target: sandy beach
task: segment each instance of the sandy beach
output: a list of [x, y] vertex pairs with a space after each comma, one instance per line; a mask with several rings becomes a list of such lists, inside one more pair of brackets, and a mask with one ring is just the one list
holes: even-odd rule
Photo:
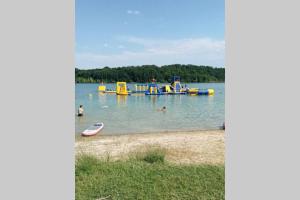
[[97, 156], [97, 157], [112, 160], [125, 159], [137, 152], [142, 152], [154, 147], [160, 147], [166, 151], [166, 160], [173, 163], [180, 164], [224, 164], [225, 157], [224, 130], [210, 130], [208, 131], [175, 132], [159, 133], [136, 134], [112, 136], [100, 136], [85, 138], [80, 138], [76, 139], [75, 148], [76, 154], [88, 153]]

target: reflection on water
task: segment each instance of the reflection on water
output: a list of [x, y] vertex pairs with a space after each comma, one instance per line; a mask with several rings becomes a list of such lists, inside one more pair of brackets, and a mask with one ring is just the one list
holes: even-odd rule
[[127, 100], [128, 96], [126, 95], [116, 95], [118, 105], [126, 105]]
[[[209, 84], [187, 84], [191, 87], [208, 88], [215, 89], [215, 96], [200, 96], [178, 95], [159, 95], [161, 96], [138, 94], [126, 95], [106, 94], [97, 92], [98, 84], [76, 84], [75, 105], [76, 112], [81, 103], [84, 107], [85, 112], [83, 117], [76, 117], [75, 126], [76, 133], [79, 133], [88, 127], [93, 123], [98, 122], [104, 122], [105, 127], [101, 133], [105, 135], [114, 134], [136, 133], [147, 132], [187, 130], [211, 129], [215, 129], [222, 125], [225, 117], [224, 110], [224, 83], [211, 83]], [[168, 107], [166, 112], [158, 112], [157, 109], [160, 109], [164, 106]], [[114, 88], [115, 84], [106, 84], [110, 88]], [[132, 85], [128, 84], [133, 89]]]
[[93, 100], [93, 94], [89, 93], [88, 96], [89, 96], [89, 100]]
[[157, 100], [158, 96], [154, 95], [150, 95], [150, 98], [153, 105], [155, 105], [155, 104]]
[[100, 92], [99, 90], [98, 95], [100, 97], [105, 97], [107, 95], [103, 92]]
[[206, 98], [208, 102], [209, 105], [212, 105], [214, 102], [214, 95], [208, 95], [210, 96], [206, 96], [208, 97]]
[[98, 92], [98, 101], [101, 103], [105, 103], [107, 101], [106, 94], [102, 92]]

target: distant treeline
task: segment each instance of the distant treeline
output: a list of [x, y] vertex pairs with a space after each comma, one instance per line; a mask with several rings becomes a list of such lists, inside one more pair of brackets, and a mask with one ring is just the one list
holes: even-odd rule
[[75, 68], [75, 79], [76, 83], [100, 83], [98, 82], [113, 83], [120, 81], [132, 82], [141, 83], [150, 82], [154, 78], [158, 82], [170, 82], [173, 76], [180, 76], [182, 82], [225, 82], [225, 68], [216, 68], [209, 66], [186, 65], [176, 64], [171, 65], [167, 65], [159, 67], [155, 65], [132, 66], [111, 68], [107, 67], [94, 69], [86, 69], [86, 70]]

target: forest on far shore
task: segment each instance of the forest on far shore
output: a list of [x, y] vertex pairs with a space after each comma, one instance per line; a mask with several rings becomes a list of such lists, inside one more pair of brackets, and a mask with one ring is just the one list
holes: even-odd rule
[[225, 82], [225, 68], [219, 68], [208, 66], [188, 65], [175, 64], [171, 65], [166, 65], [159, 67], [155, 65], [129, 66], [112, 68], [108, 67], [92, 69], [81, 69], [75, 68], [75, 79], [76, 83], [100, 83], [98, 82], [113, 83], [120, 81], [142, 83], [151, 82], [152, 78], [156, 79], [156, 81], [161, 83], [170, 82], [173, 76], [180, 76], [181, 82]]

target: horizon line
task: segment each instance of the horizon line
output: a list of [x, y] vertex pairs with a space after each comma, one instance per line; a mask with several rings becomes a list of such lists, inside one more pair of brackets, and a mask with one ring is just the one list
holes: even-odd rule
[[219, 66], [205, 65], [189, 64], [182, 64], [176, 63], [174, 64], [166, 64], [162, 65], [150, 64], [136, 65], [132, 65], [116, 66], [112, 67], [108, 66], [94, 67], [83, 68], [81, 67], [75, 66], [75, 69], [85, 70], [94, 69], [102, 69], [107, 67], [110, 68], [118, 68], [131, 67], [135, 67], [152, 66], [160, 67], [174, 65], [178, 65], [189, 66], [187, 65], [200, 66], [216, 68], [225, 68], [225, 66]]

